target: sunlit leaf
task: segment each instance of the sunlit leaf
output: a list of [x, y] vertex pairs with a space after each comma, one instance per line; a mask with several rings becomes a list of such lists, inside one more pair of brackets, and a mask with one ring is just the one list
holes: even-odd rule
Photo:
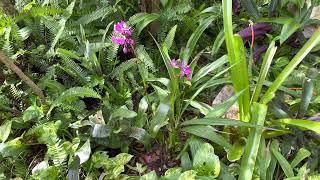
[[81, 148], [76, 151], [75, 154], [75, 155], [79, 157], [80, 161], [80, 165], [81, 164], [85, 162], [89, 159], [91, 153], [90, 140], [88, 139]]
[[193, 167], [196, 172], [197, 172], [197, 175], [202, 176], [208, 176], [217, 177], [219, 174], [220, 170], [220, 166], [219, 157], [214, 154], [214, 149], [210, 144], [206, 143], [204, 143], [198, 150], [193, 158]]
[[6, 141], [10, 133], [11, 129], [12, 121], [7, 121], [7, 122], [1, 125], [0, 128], [0, 139], [2, 142], [2, 143]]

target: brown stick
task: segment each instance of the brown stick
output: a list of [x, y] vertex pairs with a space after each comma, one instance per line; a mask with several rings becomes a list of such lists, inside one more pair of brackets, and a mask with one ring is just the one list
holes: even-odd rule
[[8, 68], [17, 74], [21, 80], [25, 82], [33, 91], [35, 93], [39, 96], [43, 104], [44, 103], [46, 102], [45, 97], [41, 89], [28, 77], [23, 73], [19, 67], [14, 64], [12, 60], [5, 55], [1, 50], [0, 53], [0, 61], [5, 64]]

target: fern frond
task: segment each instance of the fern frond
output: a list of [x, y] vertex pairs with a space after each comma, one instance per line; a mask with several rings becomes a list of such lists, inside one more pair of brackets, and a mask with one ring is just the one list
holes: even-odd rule
[[[80, 113], [84, 112], [84, 111], [86, 107], [85, 103], [83, 101], [79, 100], [80, 101], [70, 102], [64, 102], [62, 106], [60, 107], [64, 110], [74, 111], [78, 113]], [[78, 116], [81, 114], [77, 114]]]
[[31, 29], [29, 27], [25, 27], [21, 29], [19, 29], [17, 33], [19, 37], [20, 37], [22, 41], [26, 40], [30, 35], [31, 33]]
[[122, 63], [117, 67], [114, 70], [111, 77], [114, 78], [119, 79], [119, 77], [122, 77], [124, 72], [131, 68], [135, 66], [139, 60], [140, 59], [134, 58], [132, 59], [131, 59]]
[[18, 21], [22, 19], [28, 17], [26, 16], [32, 17], [47, 16], [51, 15], [55, 15], [62, 14], [64, 11], [65, 10], [60, 8], [49, 6], [45, 6], [43, 7], [34, 7], [32, 8], [28, 11], [24, 13], [23, 13], [16, 18], [17, 20]]
[[25, 177], [28, 173], [28, 169], [29, 171], [27, 164], [26, 166], [25, 160], [21, 159], [22, 160], [17, 160], [14, 162], [15, 170], [15, 174], [16, 176], [21, 178]]
[[82, 83], [86, 83], [88, 80], [88, 74], [76, 63], [71, 59], [70, 58], [63, 55], [59, 57], [63, 58], [61, 59], [64, 66], [60, 67], [65, 71], [71, 76], [75, 78], [80, 82]]
[[111, 44], [112, 45], [108, 48], [107, 53], [107, 61], [115, 61], [116, 59], [119, 47], [120, 46], [114, 43], [112, 43], [111, 42], [112, 42], [111, 40], [111, 36], [109, 37], [107, 42], [109, 42], [111, 43]]
[[11, 111], [10, 103], [11, 104], [9, 100], [6, 96], [2, 95], [0, 95], [0, 110], [9, 111]]
[[53, 109], [54, 108], [61, 105], [66, 101], [74, 100], [76, 98], [82, 97], [80, 98], [89, 97], [94, 98], [101, 99], [101, 96], [96, 92], [93, 89], [84, 87], [73, 87], [75, 88], [71, 88], [65, 91], [52, 103], [50, 108], [48, 112], [49, 115], [50, 113]]
[[56, 166], [65, 166], [68, 154], [63, 147], [61, 143], [61, 140], [59, 140], [55, 143], [54, 143], [47, 145], [48, 149], [47, 154], [46, 154], [50, 160], [51, 159], [55, 167]]
[[113, 9], [111, 8], [113, 7], [107, 6], [105, 7], [101, 7], [103, 8], [94, 11], [89, 14], [83, 16], [77, 20], [77, 23], [80, 24], [85, 25], [90, 23], [100, 18], [102, 18], [106, 16], [111, 13]]
[[16, 86], [12, 84], [10, 86], [10, 91], [13, 97], [16, 101], [20, 101], [22, 96], [22, 92], [16, 89], [18, 88], [14, 87]]
[[4, 51], [6, 55], [10, 57], [14, 55], [14, 51], [10, 41], [5, 41], [3, 47], [2, 46], [2, 51]]
[[137, 57], [140, 61], [144, 63], [147, 68], [148, 69], [153, 72], [155, 72], [156, 71], [155, 66], [152, 60], [149, 55], [146, 51], [143, 45], [136, 47], [136, 53]]

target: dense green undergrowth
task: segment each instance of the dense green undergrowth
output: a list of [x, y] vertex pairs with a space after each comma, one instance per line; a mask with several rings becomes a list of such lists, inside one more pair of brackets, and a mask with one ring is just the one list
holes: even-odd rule
[[[317, 0], [305, 1], [274, 0], [266, 1], [242, 0], [203, 1], [185, 0], [118, 0], [114, 1], [100, 0], [5, 0], [0, 3], [0, 142], [0, 179], [144, 179], [148, 180], [165, 179], [225, 179], [260, 180], [283, 179], [320, 179], [320, 161], [320, 83], [319, 79], [320, 47], [320, 30], [315, 8], [320, 4]], [[221, 91], [231, 85], [235, 93]], [[228, 116], [229, 108], [233, 109], [233, 120]], [[227, 96], [223, 94], [233, 94], [221, 100], [215, 97]]]

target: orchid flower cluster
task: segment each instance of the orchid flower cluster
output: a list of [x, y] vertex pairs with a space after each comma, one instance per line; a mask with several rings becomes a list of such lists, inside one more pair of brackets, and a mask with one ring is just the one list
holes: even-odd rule
[[175, 68], [176, 69], [180, 69], [180, 73], [179, 76], [181, 80], [184, 77], [186, 77], [186, 80], [190, 81], [191, 79], [191, 71], [190, 66], [189, 64], [188, 66], [186, 61], [182, 61], [180, 64], [180, 60], [172, 59], [171, 62], [171, 66]]
[[123, 46], [123, 51], [126, 55], [130, 50], [131, 52], [130, 47], [135, 43], [133, 39], [132, 40], [132, 35], [133, 31], [131, 27], [130, 27], [123, 21], [121, 21], [114, 25], [113, 35], [112, 38], [112, 42]]

